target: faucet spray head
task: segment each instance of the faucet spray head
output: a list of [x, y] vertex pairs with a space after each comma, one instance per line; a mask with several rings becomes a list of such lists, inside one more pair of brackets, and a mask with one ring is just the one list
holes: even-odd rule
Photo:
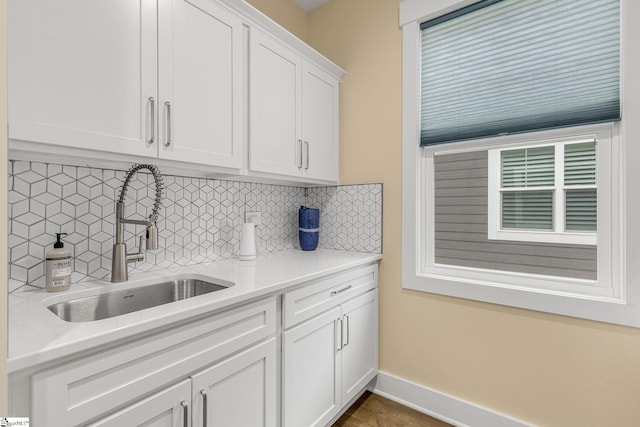
[[146, 250], [157, 250], [159, 246], [158, 243], [158, 231], [157, 224], [154, 220], [147, 228], [146, 233]]

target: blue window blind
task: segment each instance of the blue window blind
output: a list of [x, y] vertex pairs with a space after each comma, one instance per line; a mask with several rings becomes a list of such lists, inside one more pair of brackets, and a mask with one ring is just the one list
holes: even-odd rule
[[621, 116], [620, 105], [620, 0], [486, 0], [422, 24], [421, 95], [421, 146], [513, 133], [619, 120]]

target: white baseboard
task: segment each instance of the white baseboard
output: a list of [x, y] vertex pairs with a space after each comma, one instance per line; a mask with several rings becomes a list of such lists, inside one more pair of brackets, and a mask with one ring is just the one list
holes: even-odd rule
[[492, 410], [409, 381], [384, 372], [379, 372], [372, 389], [377, 394], [431, 416], [456, 426], [461, 427], [530, 427], [530, 424]]

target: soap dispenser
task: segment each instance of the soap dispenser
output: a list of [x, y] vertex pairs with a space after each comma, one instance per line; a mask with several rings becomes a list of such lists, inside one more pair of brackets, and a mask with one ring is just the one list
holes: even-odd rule
[[56, 233], [56, 241], [53, 248], [46, 253], [46, 290], [50, 292], [63, 291], [69, 289], [71, 282], [71, 274], [73, 269], [72, 264], [72, 259], [70, 251], [64, 249], [64, 245], [60, 237], [68, 233]]

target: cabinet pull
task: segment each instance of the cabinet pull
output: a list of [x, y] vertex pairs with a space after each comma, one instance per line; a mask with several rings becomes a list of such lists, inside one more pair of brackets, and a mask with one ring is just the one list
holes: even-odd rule
[[[337, 342], [336, 347], [336, 351], [341, 351], [342, 349], [342, 323], [342, 319], [341, 318], [337, 318], [335, 323], [336, 333], [336, 340]], [[340, 336], [338, 339], [338, 331]], [[339, 326], [338, 328], [338, 324], [339, 322]]]
[[180, 402], [180, 403], [183, 409], [183, 425], [184, 427], [188, 427], [188, 405], [184, 400]]
[[310, 148], [309, 143], [308, 141], [304, 141], [306, 149], [306, 164], [305, 169], [308, 170], [309, 168], [309, 150]]
[[150, 137], [148, 141], [149, 144], [153, 144], [155, 141], [155, 99], [154, 97], [150, 97], [148, 98], [150, 105]]
[[343, 348], [349, 345], [350, 339], [350, 321], [349, 316], [345, 314], [343, 317], [343, 323], [345, 318], [346, 320], [346, 340], [343, 344]]
[[298, 163], [297, 165], [299, 169], [302, 169], [303, 167], [303, 142], [300, 138], [298, 141], [299, 153], [298, 159]]
[[203, 427], [207, 427], [207, 394], [205, 390], [204, 389], [200, 391], [201, 396], [202, 394], [203, 402]]
[[332, 291], [330, 295], [330, 296], [334, 296], [341, 293], [346, 291], [350, 289], [352, 286], [353, 285], [349, 285], [341, 289], [336, 291]]
[[166, 139], [165, 146], [168, 147], [172, 144], [171, 138], [172, 131], [171, 124], [171, 105], [169, 101], [165, 101], [166, 113]]

